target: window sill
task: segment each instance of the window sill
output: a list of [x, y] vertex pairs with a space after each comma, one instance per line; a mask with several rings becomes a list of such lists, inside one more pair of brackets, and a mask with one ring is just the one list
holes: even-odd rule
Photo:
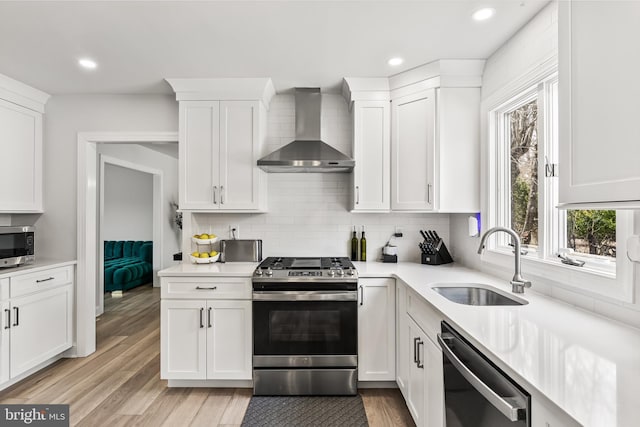
[[[531, 258], [522, 256], [522, 275], [527, 279], [532, 281], [534, 291], [537, 282], [547, 286], [556, 286], [569, 289], [580, 294], [602, 296], [615, 301], [633, 303], [633, 291], [632, 280], [627, 271], [618, 267], [618, 273], [609, 272], [583, 267], [570, 266], [554, 260]], [[514, 256], [511, 252], [495, 250], [486, 250], [482, 257], [483, 261], [505, 272], [513, 274], [514, 268]]]

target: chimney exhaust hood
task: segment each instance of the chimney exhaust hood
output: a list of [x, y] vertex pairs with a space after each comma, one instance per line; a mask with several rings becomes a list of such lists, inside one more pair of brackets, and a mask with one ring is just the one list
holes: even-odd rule
[[355, 164], [354, 160], [320, 140], [321, 128], [321, 94], [319, 88], [295, 88], [295, 105], [296, 139], [285, 146], [258, 160], [257, 165], [262, 169], [269, 173], [318, 172], [351, 172]]

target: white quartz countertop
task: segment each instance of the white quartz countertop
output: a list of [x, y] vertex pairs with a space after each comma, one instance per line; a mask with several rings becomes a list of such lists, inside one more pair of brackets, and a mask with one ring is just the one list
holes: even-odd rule
[[[355, 262], [360, 278], [375, 277], [393, 277], [404, 282], [442, 314], [443, 318], [534, 396], [544, 396], [584, 426], [602, 427], [613, 426], [637, 426], [640, 420], [640, 330], [630, 327], [536, 293], [535, 285], [518, 296], [530, 303], [523, 306], [468, 306], [451, 302], [432, 289], [436, 284], [479, 283], [490, 285], [510, 293], [510, 285], [504, 280], [453, 264], [432, 266], [410, 263], [387, 264], [376, 262]], [[250, 277], [258, 263], [182, 264], [160, 271], [159, 276], [229, 276]]]
[[17, 267], [4, 268], [0, 269], [0, 278], [16, 276], [16, 275], [32, 273], [47, 269], [67, 266], [77, 264], [76, 260], [71, 260], [49, 259], [44, 258], [40, 259], [36, 258], [35, 262], [31, 264], [28, 264]]
[[510, 293], [510, 286], [507, 282], [479, 272], [453, 265], [431, 266], [410, 263], [386, 264], [371, 262], [357, 262], [356, 267], [361, 278], [390, 276], [401, 280], [439, 311], [449, 323], [533, 395], [542, 394], [584, 426], [640, 426], [640, 330], [599, 316], [535, 293], [535, 285], [518, 296], [530, 302], [523, 306], [469, 306], [451, 302], [432, 289], [435, 285], [445, 283], [485, 283]]
[[179, 264], [162, 270], [157, 273], [160, 277], [183, 276], [210, 276], [233, 277], [251, 277], [255, 268], [260, 264], [256, 262], [232, 262], [224, 263], [196, 264], [185, 262]]

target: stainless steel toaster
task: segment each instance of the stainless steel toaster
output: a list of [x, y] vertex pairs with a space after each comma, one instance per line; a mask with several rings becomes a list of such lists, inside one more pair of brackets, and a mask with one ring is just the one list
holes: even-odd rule
[[221, 240], [220, 245], [221, 252], [220, 261], [223, 262], [258, 262], [262, 261], [262, 240], [235, 239], [233, 240]]

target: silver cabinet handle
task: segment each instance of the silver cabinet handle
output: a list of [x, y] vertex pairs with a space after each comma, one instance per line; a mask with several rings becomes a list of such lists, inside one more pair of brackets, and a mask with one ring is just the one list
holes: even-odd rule
[[36, 280], [36, 283], [40, 283], [52, 280], [54, 280], [54, 277], [49, 277], [45, 279], [40, 279]]
[[360, 289], [360, 305], [362, 306], [364, 302], [364, 296], [363, 287], [361, 284]]
[[444, 355], [451, 363], [461, 375], [499, 411], [512, 421], [517, 421], [521, 419], [520, 414], [525, 412], [526, 408], [513, 405], [499, 395], [482, 381], [454, 354], [446, 343], [441, 334], [437, 334], [437, 339]]
[[359, 204], [359, 186], [357, 186], [355, 187], [356, 191], [356, 204]]
[[200, 328], [204, 328], [203, 320], [203, 316], [204, 308], [200, 308], [199, 312], [199, 316]]
[[414, 363], [418, 364], [417, 348], [417, 344], [419, 340], [419, 337], [417, 337], [413, 339], [414, 341]]
[[424, 369], [424, 364], [420, 356], [420, 347], [421, 345], [424, 346], [424, 341], [420, 340], [417, 344], [417, 361], [416, 363], [418, 368]]
[[196, 286], [196, 290], [216, 290], [217, 288], [217, 286], [210, 287], [206, 287]]
[[13, 324], [11, 325], [14, 326], [18, 326], [19, 324], [19, 307], [13, 307], [13, 308], [15, 311], [15, 319]]
[[217, 186], [213, 186], [213, 191], [212, 189], [213, 195], [213, 203], [216, 204], [217, 204], [217, 195], [216, 197], [217, 190]]
[[207, 323], [209, 328], [213, 327], [212, 326], [211, 321], [211, 313], [212, 307], [209, 307], [207, 310]]
[[432, 184], [429, 183], [427, 186], [427, 201], [430, 205], [432, 202], [432, 194], [431, 196], [432, 190]]
[[4, 329], [10, 329], [11, 319], [11, 311], [8, 309], [6, 309], [4, 310], [7, 315], [7, 321], [5, 326]]
[[220, 204], [224, 204], [224, 186], [220, 186]]

